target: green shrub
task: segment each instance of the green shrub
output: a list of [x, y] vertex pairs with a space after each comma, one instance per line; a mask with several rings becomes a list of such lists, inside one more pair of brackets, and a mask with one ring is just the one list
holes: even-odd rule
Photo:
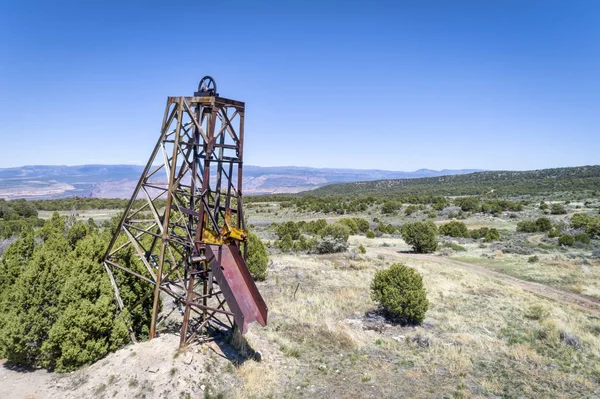
[[571, 246], [574, 244], [575, 240], [576, 239], [572, 236], [568, 234], [563, 234], [565, 235], [560, 236], [558, 240], [559, 245], [564, 246]]
[[484, 241], [487, 242], [495, 241], [500, 240], [500, 235], [499, 231], [495, 228], [490, 228], [492, 229], [489, 229], [484, 238]]
[[434, 223], [430, 221], [422, 222], [409, 223], [402, 226], [401, 233], [404, 240], [408, 245], [412, 246], [415, 251], [419, 253], [427, 253], [434, 252], [437, 248], [437, 242], [436, 237], [437, 229]]
[[371, 296], [374, 301], [378, 302], [389, 317], [404, 323], [418, 323], [422, 322], [429, 305], [421, 276], [417, 271], [400, 263], [392, 264], [389, 269], [381, 270], [376, 273], [371, 284]]
[[383, 234], [393, 234], [396, 232], [397, 228], [394, 226], [390, 224], [388, 224], [381, 222], [377, 227], [376, 225], [375, 231], [378, 231]]
[[443, 197], [438, 197], [432, 205], [433, 210], [442, 211], [448, 204], [447, 200]]
[[294, 248], [294, 243], [290, 234], [286, 234], [282, 239], [276, 242], [276, 246], [283, 252], [291, 252]]
[[419, 209], [417, 206], [413, 205], [409, 205], [405, 210], [404, 212], [406, 216], [410, 216], [411, 215]]
[[457, 237], [469, 237], [469, 232], [465, 223], [456, 221], [451, 221], [440, 226], [438, 232], [444, 236]]
[[290, 235], [291, 240], [295, 240], [299, 239], [301, 233], [298, 224], [292, 221], [288, 221], [277, 226], [275, 231], [279, 238], [282, 239], [287, 235]]
[[590, 244], [591, 240], [588, 234], [584, 233], [580, 233], [576, 235], [575, 234], [574, 240], [575, 238], [575, 241], [585, 244]]
[[350, 233], [350, 229], [346, 225], [338, 223], [333, 224], [329, 225], [322, 229], [320, 233], [321, 237], [325, 238], [328, 237], [345, 241], [347, 241], [349, 237]]
[[596, 217], [588, 215], [589, 214], [575, 213], [571, 218], [571, 226], [574, 228], [586, 228], [589, 224], [594, 222], [594, 219], [596, 219]]
[[366, 233], [366, 238], [372, 239], [375, 238], [375, 235], [373, 231], [372, 230], [368, 230]]
[[430, 218], [436, 218], [438, 216], [436, 212], [431, 211], [427, 213], [427, 216]]
[[549, 208], [548, 204], [543, 201], [542, 200], [539, 206], [539, 209], [545, 211], [543, 210], [547, 210]]
[[581, 228], [585, 229], [585, 233], [589, 236], [600, 236], [600, 217], [593, 216], [586, 214], [578, 214], [580, 213], [572, 215], [571, 222], [572, 227], [577, 228]]
[[337, 223], [338, 223], [345, 226], [349, 229], [349, 233], [353, 235], [358, 233], [359, 231], [358, 225], [354, 219], [355, 218], [344, 218], [337, 221]]
[[460, 207], [462, 211], [469, 212], [477, 212], [480, 210], [480, 206], [479, 199], [476, 197], [463, 197], [455, 199], [455, 205], [459, 206]]
[[528, 232], [530, 233], [535, 232], [546, 232], [551, 230], [553, 226], [549, 219], [544, 217], [540, 217], [534, 221], [532, 220], [526, 221], [522, 221], [517, 223], [517, 232]]
[[335, 238], [331, 236], [325, 236], [317, 241], [315, 248], [316, 252], [322, 254], [344, 252], [348, 249], [348, 245], [347, 241], [339, 238]]
[[470, 230], [469, 233], [470, 238], [475, 239], [479, 239], [484, 238], [488, 234], [490, 229], [487, 227], [480, 227], [482, 228]]
[[302, 230], [307, 233], [316, 234], [316, 235], [320, 234], [321, 230], [325, 228], [328, 224], [326, 220], [324, 219], [320, 219], [316, 220], [313, 220], [306, 223], [302, 225]]
[[558, 228], [557, 227], [553, 227], [548, 233], [548, 237], [551, 238], [555, 238], [559, 236], [560, 234], [560, 232]]
[[382, 206], [381, 210], [383, 214], [392, 214], [396, 212], [400, 206], [398, 203], [390, 201], [386, 201]]
[[542, 232], [546, 232], [552, 229], [552, 225], [551, 221], [547, 218], [543, 217], [539, 217], [541, 218], [536, 219], [535, 223], [538, 231]]
[[536, 255], [532, 256], [531, 255], [528, 259], [528, 263], [537, 263], [539, 261], [539, 257]]
[[538, 227], [535, 222], [536, 221], [521, 221], [517, 223], [516, 231], [519, 232], [527, 232], [529, 233], [533, 232], [537, 232]]
[[600, 218], [597, 218], [596, 220], [589, 224], [587, 226], [585, 230], [587, 235], [591, 236], [598, 237], [600, 236]]
[[353, 219], [356, 224], [358, 228], [358, 231], [362, 233], [366, 233], [370, 228], [370, 225], [368, 221], [362, 218], [355, 217]]
[[365, 254], [366, 253], [366, 249], [361, 243], [358, 248], [358, 250], [361, 254]]
[[558, 203], [553, 203], [550, 208], [551, 214], [556, 215], [566, 214], [567, 212], [563, 205]]
[[[124, 318], [125, 311], [118, 316], [113, 291], [102, 262], [102, 257], [110, 235], [100, 234], [90, 226], [73, 226], [76, 230], [70, 233], [62, 218], [56, 212], [38, 232], [37, 240], [32, 230], [25, 231], [20, 239], [8, 248], [0, 261], [0, 283], [5, 289], [0, 286], [0, 357], [20, 365], [40, 366], [59, 371], [70, 371], [84, 364], [95, 361], [128, 342], [128, 325], [137, 333], [143, 333], [149, 322], [149, 301], [143, 299], [152, 288], [150, 284], [138, 281], [134, 282], [121, 279], [121, 294], [126, 306], [136, 301], [141, 304]], [[139, 271], [133, 261], [123, 261], [124, 266]]]
[[254, 279], [259, 280], [264, 280], [267, 276], [268, 254], [265, 246], [257, 235], [250, 231], [249, 234], [247, 243], [248, 247], [247, 265], [250, 272]]

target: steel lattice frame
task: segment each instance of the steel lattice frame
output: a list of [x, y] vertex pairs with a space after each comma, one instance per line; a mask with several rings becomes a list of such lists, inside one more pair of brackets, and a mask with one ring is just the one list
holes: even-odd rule
[[[232, 328], [235, 316], [227, 304], [207, 262], [207, 244], [232, 245], [239, 250], [246, 238], [242, 202], [242, 177], [245, 103], [219, 97], [215, 89], [200, 89], [193, 97], [168, 97], [159, 139], [145, 168], [107, 250], [104, 263], [114, 289], [118, 304], [122, 311], [126, 306], [119, 292], [119, 276], [133, 276], [154, 285], [150, 338], [157, 336], [157, 325], [165, 319], [159, 320], [161, 290], [185, 307], [181, 331], [180, 345], [185, 346], [196, 334], [203, 334], [209, 326], [220, 328]], [[120, 261], [124, 253], [134, 256], [137, 268], [128, 267]]]

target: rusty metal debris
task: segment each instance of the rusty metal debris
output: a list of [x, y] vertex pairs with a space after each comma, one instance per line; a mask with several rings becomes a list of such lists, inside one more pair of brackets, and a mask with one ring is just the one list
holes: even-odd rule
[[244, 334], [249, 323], [255, 321], [264, 326], [267, 321], [267, 308], [245, 264], [247, 234], [242, 203], [242, 177], [245, 103], [220, 97], [214, 79], [206, 75], [200, 83], [193, 97], [168, 97], [159, 139], [145, 168], [106, 252], [104, 264], [113, 286], [118, 304], [122, 311], [142, 304], [148, 297], [134, 303], [120, 295], [120, 282], [133, 278], [152, 284], [152, 316], [150, 328], [150, 339], [156, 337], [158, 328], [167, 318], [161, 312], [161, 291], [174, 299], [175, 303], [182, 304], [183, 316], [180, 344], [183, 347], [196, 337], [204, 336], [209, 328], [223, 330], [237, 325]]

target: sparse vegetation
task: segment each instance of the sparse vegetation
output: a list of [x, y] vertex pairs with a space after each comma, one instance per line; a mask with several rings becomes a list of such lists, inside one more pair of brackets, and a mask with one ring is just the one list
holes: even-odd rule
[[[597, 353], [598, 323], [581, 307], [570, 305], [566, 294], [550, 301], [543, 299], [549, 289], [558, 289], [587, 298], [600, 298], [600, 280], [594, 272], [600, 261], [598, 234], [591, 234], [596, 225], [598, 203], [589, 190], [552, 192], [540, 188], [554, 182], [541, 182], [525, 196], [505, 196], [506, 190], [520, 191], [524, 186], [518, 183], [513, 188], [494, 181], [494, 189], [460, 193], [462, 200], [447, 195], [478, 186], [476, 181], [432, 195], [427, 191], [409, 193], [415, 186], [406, 186], [400, 195], [392, 189], [367, 195], [316, 197], [312, 194], [248, 197], [247, 223], [266, 246], [266, 254], [272, 261], [268, 279], [258, 284], [271, 312], [267, 328], [251, 328], [247, 341], [268, 353], [261, 362], [227, 363], [227, 368], [212, 361], [201, 372], [212, 376], [225, 369], [227, 377], [244, 381], [240, 386], [225, 385], [235, 397], [322, 396], [330, 394], [329, 381], [346, 377], [346, 383], [335, 392], [341, 396], [364, 394], [363, 388], [381, 397], [391, 397], [408, 384], [415, 396], [582, 397], [598, 389]], [[383, 310], [375, 312], [368, 295], [377, 275], [400, 262], [418, 273], [427, 290], [427, 307], [420, 326], [404, 326], [408, 321]], [[30, 263], [50, 232], [34, 227], [11, 244], [0, 262], [6, 273], [0, 273], [0, 284], [13, 284], [22, 273], [14, 265]], [[433, 220], [441, 226], [432, 239], [441, 241], [433, 256], [411, 255], [408, 250], [415, 249], [404, 226]], [[69, 221], [63, 235], [67, 252], [77, 251], [85, 241], [111, 227], [109, 223], [81, 222], [76, 226]], [[130, 388], [132, 395], [152, 397], [146, 387], [146, 376], [113, 376], [81, 386], [93, 395], [102, 383], [107, 385], [97, 396], [111, 397], [114, 385], [127, 387], [131, 378], [138, 384]], [[184, 380], [188, 367], [188, 352], [173, 360], [168, 352], [168, 365], [159, 371], [174, 381]], [[561, 203], [574, 216], [552, 215], [542, 204]], [[523, 284], [531, 281], [549, 287], [530, 296]], [[428, 374], [433, 353], [441, 374]], [[200, 397], [220, 394], [209, 382]], [[323, 250], [318, 246], [333, 245], [338, 239], [343, 248]], [[137, 356], [128, 356], [127, 361], [138, 361], [144, 350], [136, 348]], [[560, 245], [564, 235], [572, 236], [573, 245]], [[182, 388], [172, 387], [171, 394], [178, 395]], [[111, 290], [106, 292], [114, 309]], [[135, 333], [144, 337], [142, 326]], [[423, 230], [435, 230], [433, 223]], [[396, 295], [397, 302], [407, 295]], [[139, 288], [132, 297], [145, 291]]]

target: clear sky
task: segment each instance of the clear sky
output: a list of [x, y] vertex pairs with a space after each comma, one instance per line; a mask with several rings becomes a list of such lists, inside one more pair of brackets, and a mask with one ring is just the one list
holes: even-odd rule
[[600, 163], [600, 1], [534, 1], [337, 1], [217, 1], [0, 1], [0, 168], [34, 164], [145, 163], [157, 138], [167, 96], [192, 95], [202, 75], [214, 76], [221, 96], [246, 101], [246, 164], [266, 166], [290, 165], [324, 167], [374, 168], [392, 170], [480, 168], [518, 170]]

